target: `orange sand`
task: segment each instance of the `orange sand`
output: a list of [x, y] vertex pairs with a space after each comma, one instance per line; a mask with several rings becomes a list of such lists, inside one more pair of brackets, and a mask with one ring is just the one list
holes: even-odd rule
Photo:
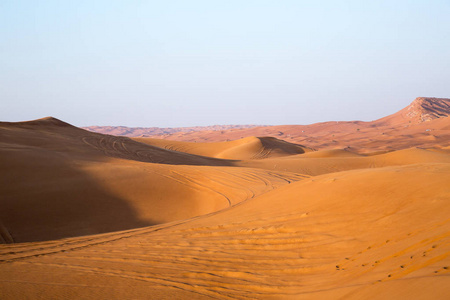
[[[406, 139], [386, 139], [382, 134], [376, 139], [368, 127], [348, 139], [359, 146], [376, 145], [365, 149], [324, 147], [314, 152], [307, 143], [291, 143], [271, 137], [249, 137], [227, 142], [199, 143], [141, 138], [132, 139], [89, 132], [52, 118], [16, 123], [0, 123], [0, 164], [2, 168], [0, 226], [0, 299], [447, 299], [450, 291], [450, 149], [448, 144], [449, 118], [443, 115], [440, 103], [416, 101], [412, 107], [378, 121], [393, 127], [391, 136], [408, 135]], [[429, 127], [436, 131], [429, 147], [417, 149], [417, 143], [428, 137], [422, 130]], [[396, 126], [409, 118], [417, 123], [403, 129]], [[345, 132], [347, 124], [332, 130]], [[418, 105], [425, 110], [415, 114]]]
[[156, 134], [152, 138], [194, 142], [215, 142], [240, 139], [253, 136], [275, 137], [289, 142], [303, 145], [310, 148], [318, 149], [340, 149], [351, 147], [352, 152], [366, 153], [380, 151], [388, 151], [418, 147], [428, 148], [450, 146], [450, 99], [440, 98], [421, 98], [416, 99], [407, 107], [394, 114], [371, 122], [353, 121], [348, 122], [342, 121], [325, 122], [308, 125], [292, 125], [272, 126], [214, 131], [177, 132], [172, 134]]

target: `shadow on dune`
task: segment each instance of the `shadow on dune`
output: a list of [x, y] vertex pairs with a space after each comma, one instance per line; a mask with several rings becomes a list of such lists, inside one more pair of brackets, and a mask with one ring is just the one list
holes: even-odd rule
[[6, 149], [3, 147], [0, 162], [3, 171], [1, 184], [2, 194], [0, 202], [0, 220], [3, 224], [2, 233], [4, 242], [26, 242], [43, 241], [70, 237], [103, 233], [140, 227], [154, 225], [151, 221], [145, 221], [140, 219], [133, 208], [125, 200], [113, 195], [101, 187], [95, 179], [76, 168], [76, 164], [59, 154], [43, 150]]
[[262, 137], [260, 138], [259, 138], [263, 147], [268, 149], [272, 149], [272, 151], [278, 151], [284, 155], [292, 155], [301, 154], [314, 150], [298, 144], [296, 144], [292, 143], [272, 137]]
[[[11, 123], [7, 122], [0, 122], [0, 138], [8, 142], [17, 143], [22, 145], [42, 148], [67, 154], [82, 160], [104, 160], [110, 157], [142, 162], [175, 165], [226, 166], [235, 166], [237, 161], [249, 159], [259, 159], [277, 156], [283, 156], [306, 153], [313, 150], [304, 146], [291, 143], [271, 137], [251, 137], [226, 143], [206, 144], [202, 145], [204, 149], [198, 153], [188, 153], [191, 151], [177, 151], [149, 143], [144, 140], [135, 140], [127, 137], [107, 135], [86, 131], [54, 118], [50, 117], [32, 121]], [[197, 150], [198, 145], [192, 143]], [[217, 153], [209, 155], [204, 153]]]
[[23, 122], [0, 122], [0, 141], [30, 147], [37, 147], [65, 153], [72, 156], [85, 160], [91, 160], [106, 159], [110, 157], [145, 162], [162, 164], [183, 165], [226, 166], [233, 166], [233, 160], [226, 160], [180, 152], [162, 148], [138, 142], [126, 137], [122, 137], [102, 134], [87, 131], [52, 117]]
[[125, 137], [112, 136], [87, 132], [86, 134], [82, 139], [83, 143], [98, 151], [102, 152], [105, 155], [111, 157], [151, 163], [178, 165], [190, 165], [213, 166], [232, 166], [236, 160], [231, 160], [215, 158], [197, 155], [161, 148], [135, 141], [129, 138]]
[[[153, 177], [147, 174], [145, 167], [135, 168], [133, 161], [171, 165], [231, 166], [233, 161], [205, 157], [168, 150], [137, 142], [125, 137], [118, 137], [88, 132], [53, 118], [45, 118], [40, 120], [13, 123], [0, 121], [0, 165], [2, 172], [2, 179], [0, 183], [0, 243], [42, 241], [123, 230], [159, 224], [174, 220], [166, 215], [173, 213], [181, 218], [190, 217], [198, 214], [198, 201], [193, 201], [188, 208], [165, 211], [179, 196], [166, 199], [164, 186], [159, 186], [154, 177], [163, 182], [173, 180], [160, 175]], [[192, 189], [184, 187], [183, 183], [179, 183], [173, 188], [180, 196], [180, 203], [186, 203], [194, 193]], [[111, 164], [111, 158], [118, 158], [131, 161], [127, 162], [116, 160]]]

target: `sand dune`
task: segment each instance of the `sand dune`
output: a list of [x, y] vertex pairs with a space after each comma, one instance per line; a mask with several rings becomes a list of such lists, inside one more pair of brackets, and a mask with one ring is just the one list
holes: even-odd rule
[[262, 298], [311, 299], [385, 299], [393, 295], [397, 299], [445, 299], [449, 291], [449, 194], [450, 169], [448, 164], [418, 164], [410, 166], [351, 171], [324, 175], [283, 187], [213, 215], [171, 224], [103, 235], [49, 242], [38, 245], [31, 243], [3, 247], [0, 283], [6, 299], [14, 298], [18, 290], [23, 295], [42, 293], [51, 298], [76, 298], [93, 297], [101, 299], [126, 297], [133, 298], [209, 298], [232, 299]]
[[3, 198], [0, 218], [15, 242], [44, 240], [127, 229], [158, 224], [188, 218], [222, 209], [284, 184], [304, 178], [301, 174], [268, 171], [260, 169], [213, 167], [230, 165], [231, 162], [171, 151], [139, 143], [129, 139], [90, 133], [51, 118], [18, 124], [0, 124], [1, 150], [1, 162], [3, 174], [2, 194]]
[[142, 143], [176, 151], [211, 157], [236, 160], [259, 159], [271, 157], [278, 157], [304, 153], [313, 151], [313, 150], [303, 146], [290, 143], [271, 137], [249, 137], [233, 141], [210, 143], [195, 143], [146, 138], [134, 138], [134, 140]]
[[353, 153], [343, 149], [322, 150], [301, 155], [297, 155], [286, 157], [276, 158], [254, 161], [240, 161], [235, 165], [246, 167], [266, 169], [299, 173], [312, 176], [335, 172], [358, 169], [375, 168], [422, 163], [450, 163], [450, 157], [445, 153], [441, 151], [434, 151], [423, 149], [411, 148], [387, 153], [367, 155], [361, 155]]
[[198, 165], [227, 165], [227, 162], [210, 158], [201, 157], [151, 146], [140, 143], [128, 138], [94, 133], [78, 128], [52, 117], [32, 121], [14, 123], [6, 122], [0, 122], [1, 136], [1, 142], [14, 145], [14, 147], [36, 147], [60, 153], [64, 153], [68, 152], [71, 157], [84, 160], [99, 159], [104, 161], [112, 158], [116, 158], [153, 163]]
[[[0, 299], [447, 299], [450, 292], [450, 128], [446, 99], [418, 98], [409, 108], [374, 122], [330, 122], [297, 127], [293, 126], [270, 127], [231, 130], [229, 136], [252, 132], [254, 136], [210, 143], [119, 137], [86, 131], [54, 118], [14, 123], [0, 122], [0, 164], [2, 172], [0, 186]], [[199, 140], [214, 141], [210, 131]], [[203, 136], [200, 131], [190, 136]], [[319, 146], [317, 151], [306, 146]]]

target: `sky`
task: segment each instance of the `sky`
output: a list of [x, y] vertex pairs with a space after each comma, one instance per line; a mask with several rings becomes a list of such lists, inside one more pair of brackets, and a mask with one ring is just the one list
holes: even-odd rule
[[77, 126], [106, 125], [141, 127], [169, 127], [240, 124], [278, 125], [287, 124], [309, 124], [322, 121], [355, 120], [370, 121], [396, 112], [420, 96], [450, 98], [450, 0], [346, 1], [259, 0], [151, 1], [104, 1], [0, 0], [0, 121], [22, 121], [52, 116]]

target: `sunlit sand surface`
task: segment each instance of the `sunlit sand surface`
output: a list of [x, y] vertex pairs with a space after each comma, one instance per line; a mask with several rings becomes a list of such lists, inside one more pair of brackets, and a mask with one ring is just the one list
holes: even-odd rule
[[[450, 288], [450, 126], [448, 99], [419, 98], [404, 110], [374, 122], [330, 122], [299, 127], [285, 126], [281, 135], [267, 134], [273, 127], [232, 129], [224, 133], [210, 131], [181, 134], [181, 140], [121, 137], [90, 132], [52, 118], [16, 123], [0, 123], [1, 206], [0, 215], [0, 299], [448, 299]], [[315, 132], [313, 142], [301, 131]], [[209, 143], [187, 141], [194, 136]], [[227, 135], [223, 141], [216, 136]], [[333, 135], [337, 142], [331, 146]]]

